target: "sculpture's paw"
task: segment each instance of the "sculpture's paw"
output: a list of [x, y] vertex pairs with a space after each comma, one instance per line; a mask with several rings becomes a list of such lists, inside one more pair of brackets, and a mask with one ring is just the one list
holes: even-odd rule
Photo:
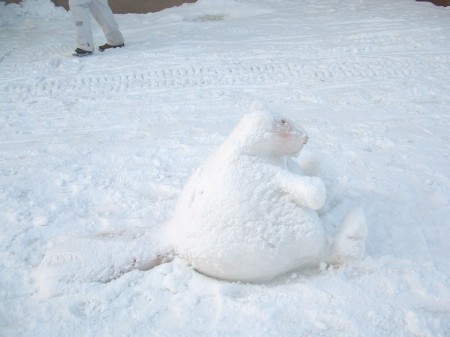
[[367, 234], [367, 223], [363, 209], [359, 208], [354, 210], [347, 214], [342, 223], [342, 224], [337, 233], [332, 244], [330, 258], [330, 263], [335, 264], [342, 264], [348, 262], [353, 262], [362, 259], [365, 253], [365, 245]]

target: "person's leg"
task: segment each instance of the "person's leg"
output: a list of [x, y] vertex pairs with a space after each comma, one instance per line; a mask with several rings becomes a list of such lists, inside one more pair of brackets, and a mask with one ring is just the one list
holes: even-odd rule
[[89, 9], [89, 6], [92, 0], [69, 0], [69, 5], [70, 9], [75, 21], [76, 35], [77, 48], [88, 51], [94, 51], [94, 46], [91, 25]]
[[95, 19], [101, 27], [104, 33], [107, 40], [107, 44], [114, 46], [124, 45], [124, 38], [119, 30], [118, 25], [113, 16], [112, 11], [108, 4], [107, 0], [92, 0], [89, 6], [91, 13]]

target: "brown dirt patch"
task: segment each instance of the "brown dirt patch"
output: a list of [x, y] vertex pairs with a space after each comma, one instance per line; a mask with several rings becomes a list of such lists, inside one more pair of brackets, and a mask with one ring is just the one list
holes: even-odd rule
[[[144, 13], [155, 12], [160, 11], [164, 9], [180, 5], [184, 3], [192, 3], [197, 0], [151, 0], [153, 1], [145, 0], [109, 0], [109, 4], [114, 13], [122, 14], [127, 13]], [[64, 7], [68, 11], [68, 0], [51, 0], [58, 6]], [[21, 0], [0, 0], [1, 1], [7, 4], [15, 3], [17, 4], [21, 2]]]
[[[111, 8], [114, 13], [122, 14], [127, 13], [144, 13], [155, 12], [160, 11], [164, 9], [180, 5], [184, 3], [192, 3], [197, 0], [154, 0], [150, 1], [146, 0], [109, 0], [109, 4]], [[68, 10], [68, 0], [52, 0], [57, 6], [61, 6]]]

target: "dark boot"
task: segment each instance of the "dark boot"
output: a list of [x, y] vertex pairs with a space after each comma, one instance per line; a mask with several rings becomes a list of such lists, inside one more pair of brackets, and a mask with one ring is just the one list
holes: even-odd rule
[[93, 54], [93, 52], [92, 51], [88, 51], [78, 48], [77, 48], [72, 55], [74, 56], [81, 57], [87, 56]]
[[101, 46], [99, 46], [99, 51], [103, 52], [104, 51], [108, 49], [115, 48], [120, 48], [124, 47], [124, 44], [116, 45], [110, 45], [107, 43]]

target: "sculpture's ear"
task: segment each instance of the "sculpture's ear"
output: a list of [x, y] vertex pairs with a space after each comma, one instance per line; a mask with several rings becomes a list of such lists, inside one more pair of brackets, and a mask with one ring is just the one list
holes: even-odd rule
[[275, 119], [275, 117], [261, 102], [257, 101], [255, 101], [252, 105], [250, 109], [249, 114], [257, 123], [258, 124], [262, 125], [266, 125], [268, 129], [270, 129]]
[[258, 101], [254, 101], [251, 106], [250, 109], [250, 113], [256, 112], [254, 113], [260, 112], [267, 111], [267, 109], [262, 102]]

